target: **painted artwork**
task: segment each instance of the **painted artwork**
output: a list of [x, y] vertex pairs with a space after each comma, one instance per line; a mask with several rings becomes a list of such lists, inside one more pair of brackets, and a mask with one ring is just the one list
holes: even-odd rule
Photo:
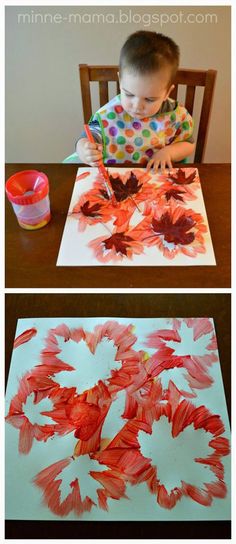
[[212, 318], [159, 318], [147, 319], [103, 317], [99, 318], [52, 318], [22, 319], [18, 320], [6, 395], [6, 519], [68, 520], [89, 521], [142, 520], [230, 520], [230, 432], [214, 324]]
[[57, 262], [58, 266], [96, 266], [103, 265], [116, 266], [216, 265], [198, 171], [196, 168], [176, 168], [164, 174], [154, 174], [143, 169], [133, 168], [108, 168], [111, 192], [97, 168], [85, 167], [78, 170]]

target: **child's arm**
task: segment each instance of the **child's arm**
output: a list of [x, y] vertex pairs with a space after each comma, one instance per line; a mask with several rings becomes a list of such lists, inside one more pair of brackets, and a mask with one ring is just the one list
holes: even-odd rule
[[192, 154], [195, 148], [195, 144], [187, 141], [183, 142], [179, 142], [170, 144], [155, 152], [152, 158], [147, 164], [147, 168], [148, 172], [152, 166], [155, 173], [160, 166], [162, 173], [166, 168], [172, 168], [172, 162], [177, 162], [182, 160]]

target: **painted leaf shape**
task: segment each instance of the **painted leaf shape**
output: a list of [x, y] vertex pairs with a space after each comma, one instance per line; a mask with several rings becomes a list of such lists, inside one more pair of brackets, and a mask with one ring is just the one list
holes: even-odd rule
[[195, 171], [188, 176], [186, 176], [185, 170], [179, 169], [178, 170], [177, 175], [174, 176], [170, 175], [168, 176], [172, 181], [173, 182], [180, 185], [187, 185], [193, 183], [195, 180], [196, 173]]
[[103, 189], [100, 189], [99, 192], [104, 199], [109, 200], [109, 196], [107, 191]]
[[171, 216], [168, 211], [163, 214], [159, 220], [153, 218], [152, 223], [153, 230], [157, 233], [164, 235], [164, 239], [169, 243], [187, 245], [193, 242], [195, 236], [193, 232], [189, 232], [190, 229], [194, 227], [196, 223], [191, 216], [187, 216], [183, 213], [177, 220], [175, 224], [174, 222], [173, 224]]
[[106, 249], [110, 249], [115, 248], [116, 252], [118, 253], [122, 253], [123, 255], [127, 255], [127, 248], [129, 247], [129, 243], [133, 241], [131, 237], [126, 235], [122, 232], [120, 233], [116, 233], [114, 234], [103, 242], [106, 248]]
[[126, 183], [123, 183], [121, 179], [118, 177], [109, 176], [111, 185], [115, 195], [117, 201], [120, 202], [127, 199], [128, 197], [138, 193], [141, 188], [143, 184], [141, 182], [139, 185], [139, 181], [133, 172], [132, 171]]
[[182, 191], [174, 189], [169, 189], [171, 190], [166, 191], [165, 195], [167, 202], [172, 198], [175, 198], [173, 199], [178, 200], [184, 202], [184, 200], [182, 196], [180, 195], [184, 194], [184, 191]]
[[84, 215], [90, 217], [100, 217], [100, 214], [98, 213], [101, 207], [100, 203], [99, 205], [98, 203], [91, 206], [88, 205], [90, 204], [89, 200], [82, 205], [80, 209], [83, 214]]

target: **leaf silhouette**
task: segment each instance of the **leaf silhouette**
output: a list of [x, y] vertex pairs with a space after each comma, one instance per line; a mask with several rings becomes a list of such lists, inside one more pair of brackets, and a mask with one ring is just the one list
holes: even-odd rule
[[111, 185], [115, 195], [116, 199], [118, 202], [126, 200], [128, 197], [138, 193], [140, 190], [143, 184], [141, 182], [139, 185], [139, 181], [133, 172], [132, 171], [126, 183], [123, 183], [119, 176], [115, 178], [113, 176], [109, 175]]
[[192, 183], [195, 181], [196, 171], [195, 171], [187, 177], [186, 178], [185, 171], [186, 170], [178, 169], [177, 176], [175, 176], [169, 175], [168, 178], [172, 180], [175, 183], [181, 185], [187, 185]]
[[178, 200], [184, 202], [184, 200], [181, 194], [184, 194], [184, 191], [182, 191], [174, 189], [171, 189], [165, 192], [166, 201], [167, 200], [168, 202], [171, 198], [175, 198], [173, 199]]
[[90, 203], [88, 199], [81, 207], [80, 210], [83, 214], [84, 215], [90, 217], [101, 217], [101, 214], [97, 213], [100, 209], [101, 207], [100, 203], [99, 205], [98, 203], [91, 206], [89, 206]]
[[109, 196], [107, 191], [102, 189], [100, 189], [99, 192], [103, 198], [106, 198], [104, 199], [109, 200]]
[[153, 230], [157, 233], [164, 235], [164, 239], [169, 243], [179, 244], [186, 245], [192, 243], [195, 237], [194, 233], [189, 231], [196, 224], [194, 220], [191, 216], [181, 215], [175, 223], [173, 223], [171, 216], [169, 212], [165, 212], [161, 217], [159, 221], [153, 218], [152, 223]]
[[122, 232], [120, 233], [116, 233], [104, 241], [104, 246], [105, 244], [106, 249], [111, 249], [114, 247], [117, 253], [122, 253], [123, 255], [127, 255], [127, 249], [133, 240], [131, 237], [126, 235]]

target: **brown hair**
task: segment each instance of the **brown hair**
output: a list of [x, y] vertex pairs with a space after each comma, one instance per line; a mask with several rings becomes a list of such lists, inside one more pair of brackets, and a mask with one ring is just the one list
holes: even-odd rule
[[179, 64], [179, 59], [180, 53], [178, 45], [170, 38], [159, 33], [148, 31], [137, 31], [129, 36], [126, 41], [121, 50], [119, 65], [120, 74], [126, 68], [134, 72], [143, 73], [149, 73], [158, 71], [164, 67], [169, 66], [171, 71], [170, 78], [170, 84], [172, 83], [177, 71]]

